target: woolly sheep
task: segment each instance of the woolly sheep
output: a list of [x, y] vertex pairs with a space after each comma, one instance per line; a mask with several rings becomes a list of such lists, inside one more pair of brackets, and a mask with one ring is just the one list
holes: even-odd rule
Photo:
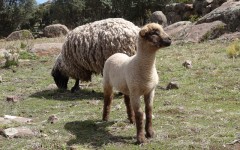
[[136, 120], [137, 136], [137, 143], [143, 143], [145, 139], [143, 128], [143, 122], [144, 114], [140, 106], [140, 98], [143, 94], [145, 103], [146, 123], [145, 127], [146, 133], [146, 137], [149, 138], [153, 137], [154, 133], [152, 127], [152, 108], [155, 88], [158, 83], [158, 76], [157, 71], [155, 65], [155, 59], [156, 53], [159, 49], [171, 45], [171, 40], [167, 34], [164, 31], [161, 25], [155, 23], [151, 23], [146, 25], [140, 30], [138, 38], [137, 51], [134, 56], [130, 57], [125, 54], [117, 53], [108, 58], [105, 63], [103, 73], [103, 84], [104, 96], [103, 117], [103, 121], [108, 121], [109, 117], [110, 110], [110, 106], [113, 98], [113, 88], [114, 88], [124, 94], [124, 99], [127, 110], [128, 117], [131, 123], [134, 123]]
[[128, 21], [121, 18], [110, 18], [105, 20], [95, 21], [95, 22], [80, 26], [76, 28], [68, 34], [64, 43], [62, 50], [57, 59], [51, 73], [54, 79], [57, 86], [62, 89], [67, 89], [67, 84], [70, 77], [77, 80], [71, 90], [73, 92], [79, 89], [79, 80], [84, 81], [91, 81], [91, 74], [102, 74], [103, 67], [105, 62], [107, 58], [116, 53], [124, 53], [130, 56], [135, 54], [136, 47], [136, 43], [137, 35], [140, 29], [132, 23]]

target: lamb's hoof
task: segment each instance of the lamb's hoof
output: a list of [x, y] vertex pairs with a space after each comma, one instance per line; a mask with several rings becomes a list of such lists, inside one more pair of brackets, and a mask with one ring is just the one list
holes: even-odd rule
[[154, 132], [155, 131], [151, 130], [147, 132], [145, 136], [147, 138], [153, 138], [154, 136]]
[[140, 136], [142, 137], [137, 137], [137, 140], [135, 144], [139, 145], [145, 143], [146, 141], [144, 136]]
[[75, 93], [75, 92], [80, 90], [80, 87], [78, 86], [74, 87], [71, 88], [71, 93]]
[[135, 119], [129, 119], [130, 123], [131, 124], [135, 124], [135, 122], [136, 124]]

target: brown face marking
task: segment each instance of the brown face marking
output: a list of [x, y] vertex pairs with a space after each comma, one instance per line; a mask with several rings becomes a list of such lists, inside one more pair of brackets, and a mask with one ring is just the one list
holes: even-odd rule
[[145, 33], [145, 36], [144, 34], [143, 38], [152, 43], [153, 43], [153, 45], [159, 48], [169, 46], [171, 43], [171, 39], [165, 34], [167, 33], [163, 33], [164, 31], [160, 28], [155, 28]]

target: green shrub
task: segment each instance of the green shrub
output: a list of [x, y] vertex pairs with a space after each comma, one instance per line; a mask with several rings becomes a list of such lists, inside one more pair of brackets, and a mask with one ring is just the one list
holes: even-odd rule
[[227, 47], [226, 51], [229, 57], [234, 58], [238, 57], [239, 55], [240, 57], [240, 41], [238, 40], [237, 40], [233, 42]]
[[37, 56], [35, 54], [27, 52], [28, 51], [21, 51], [19, 54], [19, 59], [27, 59], [36, 60], [37, 58]]
[[17, 53], [6, 53], [5, 56], [6, 61], [4, 66], [7, 67], [14, 66], [18, 66], [18, 62], [19, 64], [18, 60], [19, 54]]

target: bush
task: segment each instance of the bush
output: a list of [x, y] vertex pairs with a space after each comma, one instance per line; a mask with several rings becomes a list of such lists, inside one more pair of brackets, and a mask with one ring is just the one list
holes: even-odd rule
[[240, 41], [238, 40], [237, 40], [233, 42], [227, 47], [226, 51], [229, 57], [234, 58], [238, 57], [239, 55], [240, 57]]

